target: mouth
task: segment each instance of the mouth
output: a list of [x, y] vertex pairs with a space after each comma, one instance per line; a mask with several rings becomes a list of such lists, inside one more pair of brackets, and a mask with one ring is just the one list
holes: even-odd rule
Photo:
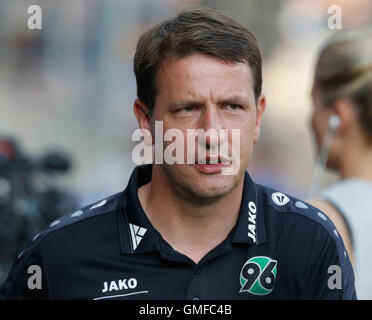
[[222, 168], [226, 167], [231, 161], [231, 160], [221, 156], [211, 158], [211, 157], [207, 156], [206, 158], [201, 160], [200, 163], [198, 163], [194, 164], [198, 171], [209, 174], [213, 173], [217, 173], [222, 171]]

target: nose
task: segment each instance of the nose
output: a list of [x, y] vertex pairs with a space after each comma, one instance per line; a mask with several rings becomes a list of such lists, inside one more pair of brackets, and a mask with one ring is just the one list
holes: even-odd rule
[[204, 130], [206, 135], [206, 139], [205, 140], [207, 149], [214, 149], [220, 144], [224, 143], [227, 138], [227, 136], [222, 129], [224, 129], [224, 125], [222, 116], [217, 105], [208, 105], [202, 114], [200, 119], [199, 128]]

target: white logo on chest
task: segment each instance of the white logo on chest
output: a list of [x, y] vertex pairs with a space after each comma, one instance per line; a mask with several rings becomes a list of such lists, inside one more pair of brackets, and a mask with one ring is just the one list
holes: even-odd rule
[[137, 284], [137, 280], [135, 278], [132, 278], [128, 279], [123, 279], [116, 281], [104, 282], [102, 291], [103, 293], [107, 292], [123, 290], [136, 288]]
[[250, 201], [248, 205], [249, 210], [248, 214], [249, 212], [248, 222], [249, 220], [248, 229], [248, 236], [254, 241], [252, 242], [256, 242], [256, 213], [257, 211], [256, 206], [254, 202]]

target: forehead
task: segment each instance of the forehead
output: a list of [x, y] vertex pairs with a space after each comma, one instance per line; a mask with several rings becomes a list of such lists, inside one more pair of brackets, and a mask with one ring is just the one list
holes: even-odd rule
[[168, 99], [193, 96], [195, 98], [202, 98], [223, 96], [227, 94], [232, 95], [240, 95], [247, 98], [254, 96], [253, 89], [253, 81], [251, 69], [248, 63], [226, 62], [219, 58], [202, 54], [193, 54], [186, 57], [169, 59], [165, 60], [158, 70], [157, 81], [158, 96], [167, 97]]

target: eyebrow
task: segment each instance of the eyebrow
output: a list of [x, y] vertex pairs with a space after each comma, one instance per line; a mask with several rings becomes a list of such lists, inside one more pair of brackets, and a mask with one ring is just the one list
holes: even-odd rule
[[250, 106], [250, 104], [249, 100], [240, 96], [236, 95], [229, 97], [217, 102], [218, 105], [234, 104], [239, 105], [246, 106]]
[[172, 109], [174, 109], [178, 107], [183, 107], [198, 106], [203, 105], [204, 103], [199, 101], [193, 100], [177, 100], [177, 101], [170, 103], [169, 107]]
[[[230, 97], [217, 101], [217, 105], [221, 106], [222, 105], [230, 104], [234, 104], [246, 106], [250, 106], [249, 100], [237, 95], [235, 95]], [[170, 103], [169, 107], [173, 109], [180, 107], [201, 106], [203, 106], [205, 103], [201, 101], [193, 100], [177, 100], [177, 101]]]

